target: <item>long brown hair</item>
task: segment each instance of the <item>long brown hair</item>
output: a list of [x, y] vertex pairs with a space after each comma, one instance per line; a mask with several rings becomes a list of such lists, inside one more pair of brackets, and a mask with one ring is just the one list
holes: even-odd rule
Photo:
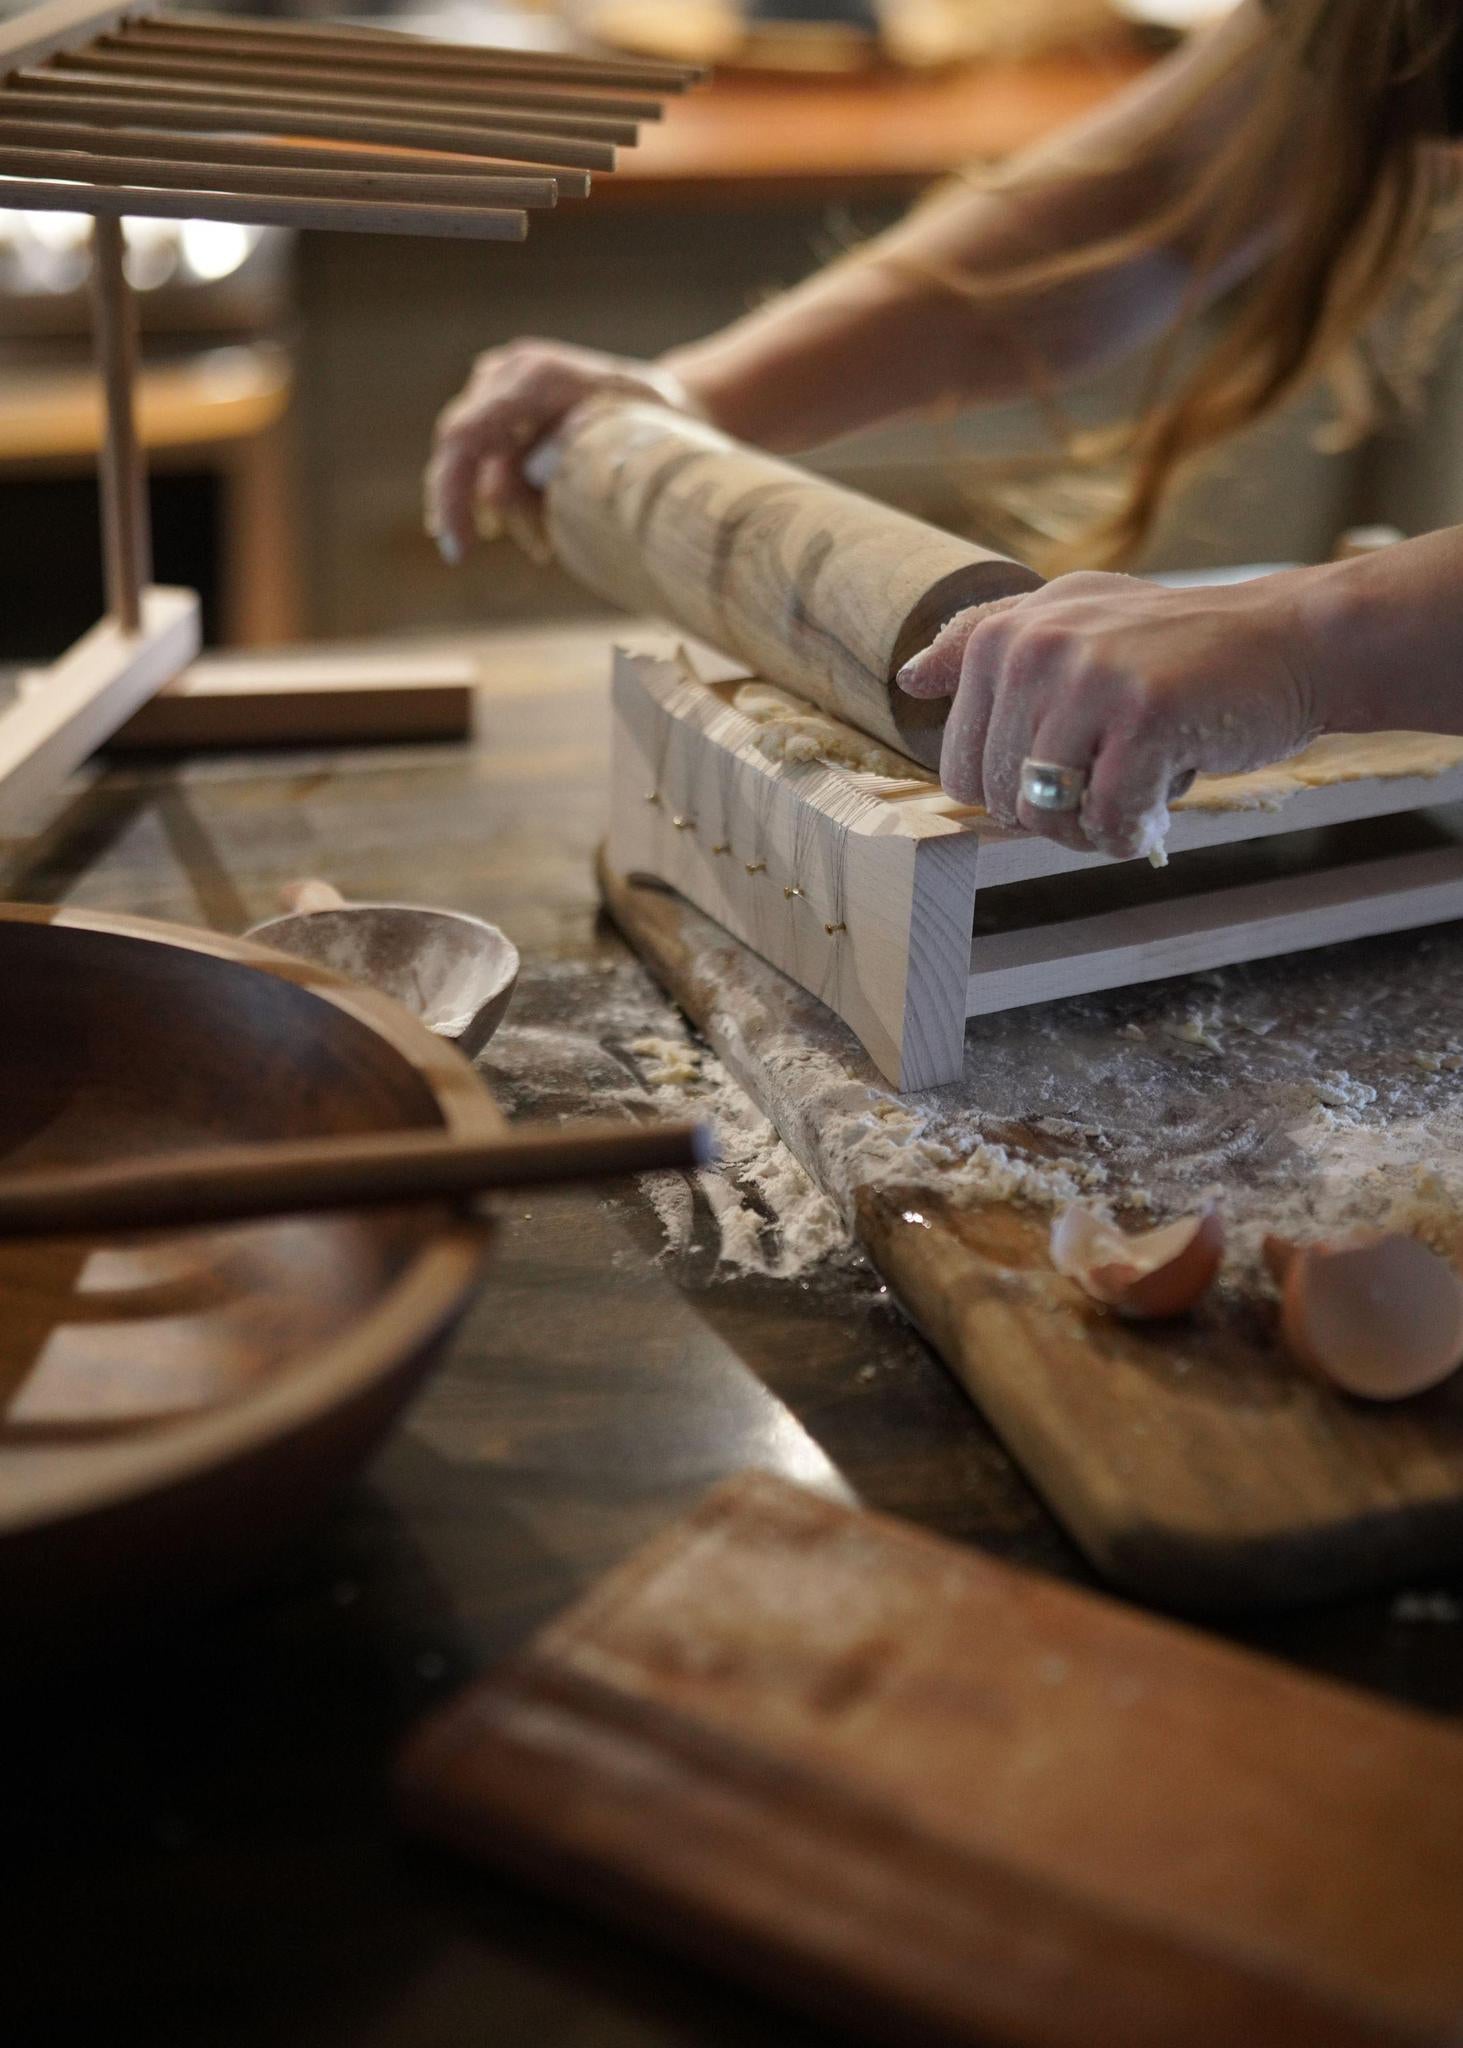
[[[1414, 401], [1452, 309], [1458, 279], [1443, 275], [1427, 231], [1457, 184], [1447, 152], [1425, 146], [1446, 133], [1448, 66], [1457, 60], [1463, 0], [1271, 0], [1264, 81], [1203, 173], [1175, 205], [1115, 237], [1045, 266], [1051, 282], [1071, 279], [1203, 227], [1193, 238], [1194, 279], [1185, 307], [1154, 351], [1142, 398], [1130, 422], [1094, 434], [1061, 427], [1063, 463], [1095, 481], [1085, 531], [1047, 552], [1049, 566], [1123, 562], [1141, 549], [1171, 488], [1208, 450], [1281, 406], [1325, 372], [1339, 400], [1330, 445], [1361, 438], [1397, 403]], [[1231, 295], [1223, 316], [1198, 344], [1194, 310], [1207, 299], [1206, 282], [1248, 224], [1261, 219], [1282, 223], [1247, 284]], [[959, 286], [994, 303], [1018, 281], [999, 275]], [[1091, 518], [1105, 478], [1107, 511]]]

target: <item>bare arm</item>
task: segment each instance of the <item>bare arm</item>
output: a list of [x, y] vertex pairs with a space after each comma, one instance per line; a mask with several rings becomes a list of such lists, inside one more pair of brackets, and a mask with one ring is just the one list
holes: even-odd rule
[[1316, 724], [1324, 731], [1409, 730], [1463, 734], [1463, 527], [1452, 527], [1351, 560], [1294, 572], [1291, 577], [1298, 647]]
[[[1029, 390], [1034, 377], [1065, 383], [1134, 350], [1168, 324], [1192, 287], [1196, 243], [1205, 223], [1058, 283], [1007, 284], [988, 302], [953, 289], [943, 277], [1000, 277], [1125, 234], [1186, 191], [1209, 162], [1265, 59], [1266, 30], [1257, 0], [1244, 0], [1233, 15], [1058, 138], [1042, 145], [997, 182], [949, 189], [882, 238], [723, 332], [648, 365], [545, 342], [521, 342], [481, 357], [463, 393], [443, 412], [426, 481], [426, 523], [450, 559], [458, 559], [479, 526], [505, 525], [532, 547], [537, 498], [521, 473], [522, 454], [578, 401], [596, 390], [628, 389], [700, 412], [741, 438], [781, 450], [808, 447], [839, 433], [939, 407], [998, 402]], [[1211, 280], [1215, 290], [1233, 281], [1260, 253], [1264, 238], [1253, 225]]]
[[[1265, 62], [1266, 30], [1250, 1], [1076, 126], [1044, 143], [995, 181], [949, 189], [881, 238], [721, 333], [663, 359], [703, 410], [738, 437], [783, 450], [813, 445], [836, 434], [941, 406], [978, 406], [1022, 396], [1036, 376], [1059, 386], [1135, 351], [1169, 325], [1193, 283], [1193, 261], [1206, 221], [1190, 221], [1185, 233], [1060, 282], [1020, 283], [1019, 273], [1123, 234], [1165, 212], [1201, 174]], [[1228, 248], [1210, 286], [1217, 294], [1258, 258], [1264, 242], [1252, 228], [1243, 247]], [[956, 290], [940, 278], [995, 279], [1015, 274], [1013, 285], [985, 299]]]

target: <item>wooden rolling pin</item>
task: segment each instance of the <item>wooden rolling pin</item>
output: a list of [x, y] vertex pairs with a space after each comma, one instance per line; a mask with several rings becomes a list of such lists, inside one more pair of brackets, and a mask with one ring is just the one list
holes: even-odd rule
[[748, 664], [758, 675], [806, 698], [927, 766], [937, 766], [946, 703], [911, 699], [893, 685], [895, 673], [959, 609], [1040, 586], [1035, 571], [732, 440], [708, 426], [646, 401], [600, 398], [581, 407], [533, 464], [548, 480], [546, 507], [550, 538], [561, 564], [594, 591], [629, 610], [659, 614]]
[[239, 1144], [89, 1166], [31, 1170], [0, 1177], [0, 1238], [189, 1226], [303, 1212], [470, 1196], [493, 1188], [605, 1178], [706, 1165], [716, 1152], [708, 1128], [692, 1122], [633, 1123], [605, 1120], [574, 1125], [524, 1124], [483, 1141], [466, 1142], [432, 1130], [337, 1135], [294, 1141]]

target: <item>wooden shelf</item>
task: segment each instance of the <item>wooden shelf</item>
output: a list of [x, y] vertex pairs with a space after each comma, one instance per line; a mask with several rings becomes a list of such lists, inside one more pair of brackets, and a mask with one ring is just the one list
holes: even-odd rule
[[1141, 72], [1152, 57], [1124, 35], [1092, 48], [1062, 56], [972, 64], [931, 76], [901, 74], [818, 81], [728, 76], [677, 103], [668, 120], [643, 130], [639, 148], [623, 155], [616, 178], [596, 183], [595, 205], [712, 204], [732, 198], [799, 197], [907, 192], [965, 164], [1008, 157], [1091, 109]]
[[[271, 343], [210, 347], [176, 361], [145, 366], [138, 377], [137, 397], [140, 437], [150, 454], [214, 448], [263, 434], [282, 420], [290, 398], [292, 373], [287, 353]], [[93, 461], [101, 444], [104, 418], [101, 385], [90, 366], [57, 369], [11, 369], [6, 375], [0, 405], [0, 466]]]

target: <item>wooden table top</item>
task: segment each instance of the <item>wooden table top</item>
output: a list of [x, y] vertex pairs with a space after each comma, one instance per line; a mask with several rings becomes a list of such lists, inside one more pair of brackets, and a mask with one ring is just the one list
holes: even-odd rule
[[[187, 356], [142, 367], [137, 380], [138, 431], [144, 448], [153, 456], [213, 448], [257, 436], [280, 422], [290, 402], [294, 372], [287, 350], [272, 341], [200, 349]], [[101, 444], [105, 426], [101, 388], [90, 366], [46, 367], [6, 363], [0, 392], [0, 466], [91, 462]]]
[[[752, 1464], [816, 1483], [1035, 1567], [1081, 1578], [1082, 1566], [967, 1400], [852, 1257], [796, 1281], [717, 1276], [705, 1213], [686, 1252], [672, 1256], [650, 1200], [637, 1188], [541, 1195], [505, 1205], [496, 1264], [443, 1369], [369, 1472], [264, 1585], [224, 1609], [141, 1637], [105, 1663], [12, 1693], [6, 1704], [6, 1967], [0, 1983], [0, 2036], [9, 2044], [146, 2037], [152, 2047], [432, 2048], [490, 2039], [496, 2048], [752, 2048], [780, 2025], [764, 2007], [650, 1951], [401, 1841], [386, 1809], [387, 1770], [404, 1728], [724, 1476]], [[85, 776], [31, 837], [0, 842], [0, 895], [75, 902], [236, 930], [270, 910], [285, 879], [323, 872], [349, 893], [451, 904], [500, 921], [525, 952], [521, 991], [483, 1066], [510, 1111], [583, 1112], [624, 1068], [627, 1032], [665, 1022], [663, 1002], [597, 911], [590, 856], [604, 825], [607, 630], [581, 627], [486, 642], [480, 739], [474, 745], [127, 764]], [[1463, 1634], [1455, 1588], [1237, 1626], [1235, 1633], [1290, 1659], [1446, 1712], [1463, 1706]]]
[[988, 61], [926, 75], [889, 73], [817, 79], [724, 73], [703, 89], [668, 104], [664, 121], [644, 127], [638, 147], [622, 152], [617, 175], [596, 182], [594, 205], [723, 203], [727, 199], [857, 197], [907, 193], [961, 166], [1006, 158], [1081, 115], [1141, 71], [1152, 59], [1137, 41], [1117, 34], [1075, 51], [1035, 58]]

